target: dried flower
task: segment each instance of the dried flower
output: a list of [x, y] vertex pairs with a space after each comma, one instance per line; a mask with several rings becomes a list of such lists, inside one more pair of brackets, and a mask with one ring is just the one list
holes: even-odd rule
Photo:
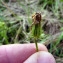
[[40, 13], [36, 13], [32, 15], [32, 18], [33, 24], [36, 24], [41, 22], [41, 14]]

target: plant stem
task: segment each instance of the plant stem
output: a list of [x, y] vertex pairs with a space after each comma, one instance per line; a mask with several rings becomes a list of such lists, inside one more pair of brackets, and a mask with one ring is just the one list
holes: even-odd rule
[[36, 14], [32, 16], [33, 21], [32, 25], [33, 23], [32, 30], [32, 34], [34, 38], [35, 46], [36, 44], [36, 50], [38, 53], [38, 46], [37, 39], [40, 38], [41, 32], [41, 14], [39, 13], [34, 13]]
[[38, 44], [36, 39], [34, 39], [36, 47], [36, 52], [38, 52]]

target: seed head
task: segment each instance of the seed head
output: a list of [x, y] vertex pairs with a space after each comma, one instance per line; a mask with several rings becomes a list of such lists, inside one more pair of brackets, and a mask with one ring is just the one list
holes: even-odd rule
[[34, 13], [36, 14], [32, 15], [32, 18], [35, 23], [39, 23], [41, 20], [41, 14], [39, 13]]

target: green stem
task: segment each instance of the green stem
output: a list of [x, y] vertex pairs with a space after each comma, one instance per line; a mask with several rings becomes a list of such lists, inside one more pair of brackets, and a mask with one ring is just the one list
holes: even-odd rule
[[38, 53], [38, 44], [36, 39], [33, 40], [35, 40], [36, 50]]

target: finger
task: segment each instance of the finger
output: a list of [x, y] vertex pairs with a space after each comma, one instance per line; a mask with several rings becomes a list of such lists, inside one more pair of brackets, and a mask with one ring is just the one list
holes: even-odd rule
[[50, 53], [43, 51], [39, 52], [38, 52], [32, 55], [24, 62], [22, 63], [56, 63], [54, 58]]
[[[0, 46], [0, 63], [21, 63], [26, 60], [29, 56], [36, 52], [35, 44], [12, 44], [14, 45], [10, 45]], [[39, 46], [39, 50], [42, 51], [47, 51], [47, 49], [44, 45], [40, 44], [37, 46]]]

